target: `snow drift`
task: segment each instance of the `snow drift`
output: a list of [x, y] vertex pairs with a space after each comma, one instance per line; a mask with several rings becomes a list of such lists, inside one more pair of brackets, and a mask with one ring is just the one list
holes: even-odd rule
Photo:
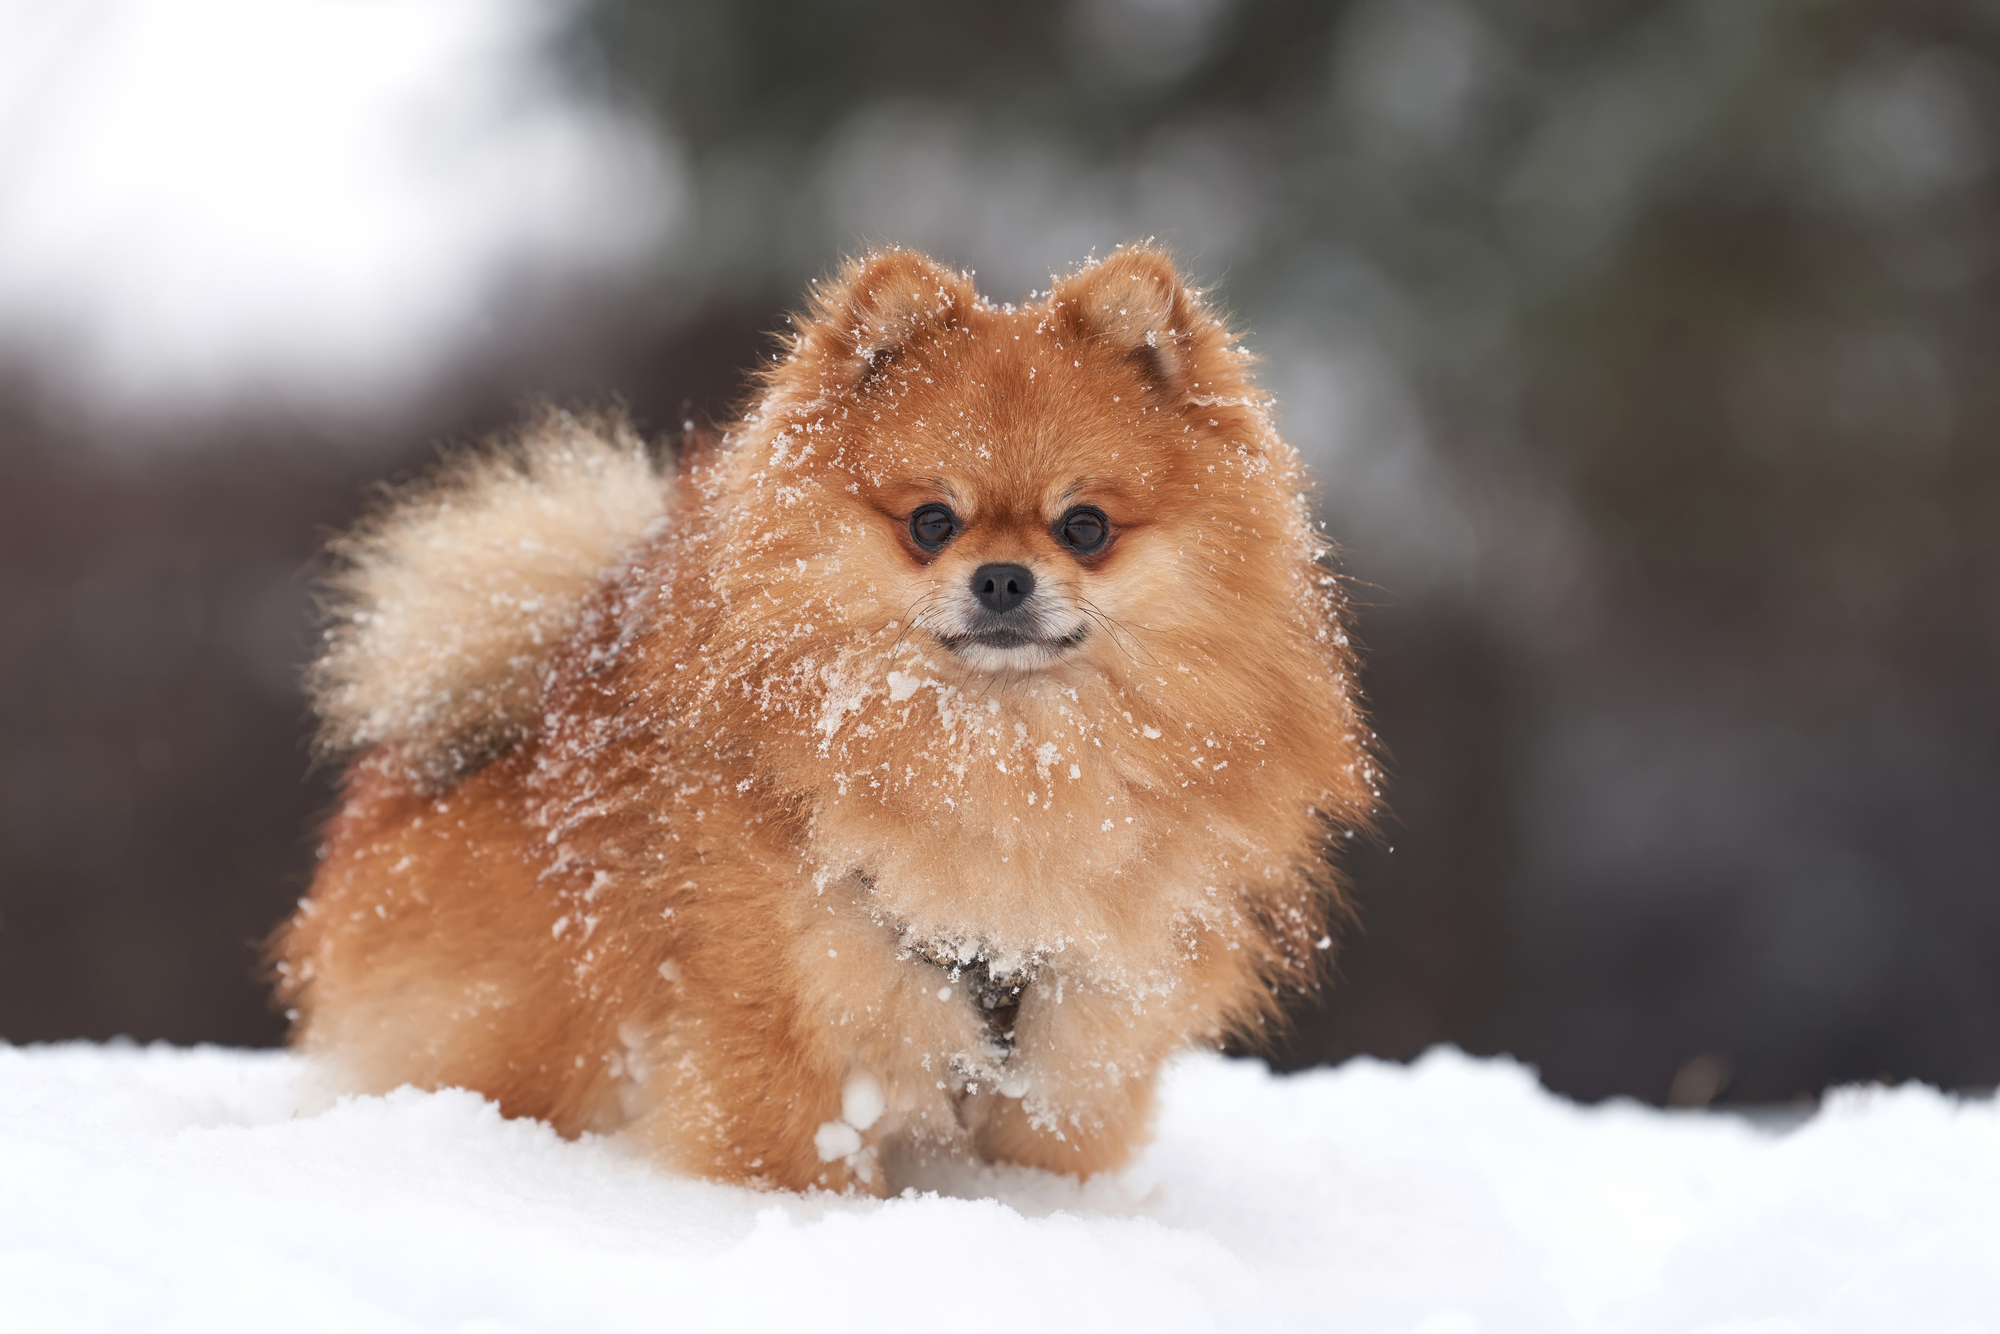
[[1085, 1185], [1020, 1170], [949, 1167], [898, 1200], [769, 1195], [667, 1176], [597, 1141], [568, 1142], [460, 1091], [343, 1100], [320, 1112], [307, 1066], [282, 1053], [74, 1045], [0, 1049], [0, 1327], [9, 1331], [622, 1330], [1058, 1330], [1625, 1331], [1948, 1331], [2000, 1329], [2000, 1115], [1991, 1099], [1957, 1100], [1920, 1087], [1839, 1091], [1803, 1126], [1780, 1135], [1724, 1114], [1664, 1113], [1621, 1103], [1583, 1109], [1546, 1094], [1522, 1066], [1438, 1050], [1409, 1068], [1362, 1060], [1332, 1071], [1277, 1078], [1255, 1063], [1189, 1058], [1168, 1073], [1155, 1142], [1129, 1171]]

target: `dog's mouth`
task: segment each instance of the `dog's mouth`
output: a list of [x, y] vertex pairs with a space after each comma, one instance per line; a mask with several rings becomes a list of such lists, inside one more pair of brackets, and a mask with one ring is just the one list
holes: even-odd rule
[[996, 605], [968, 595], [927, 611], [918, 621], [938, 644], [977, 672], [1028, 674], [1057, 665], [1089, 639], [1093, 621], [1061, 596], [1037, 589], [1011, 605]]
[[1038, 653], [1051, 658], [1079, 645], [1088, 637], [1088, 627], [1081, 625], [1059, 636], [1041, 636], [1010, 629], [996, 629], [961, 632], [940, 632], [935, 636], [943, 646], [962, 657], [970, 656], [978, 650]]

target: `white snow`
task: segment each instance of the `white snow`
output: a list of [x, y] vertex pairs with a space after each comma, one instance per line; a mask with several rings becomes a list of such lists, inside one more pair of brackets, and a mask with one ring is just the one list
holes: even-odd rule
[[832, 1162], [856, 1153], [863, 1147], [862, 1138], [856, 1129], [842, 1120], [829, 1120], [820, 1125], [814, 1134], [814, 1143], [821, 1162]]
[[1543, 1092], [1521, 1066], [1438, 1051], [1409, 1068], [1361, 1060], [1332, 1071], [1276, 1078], [1256, 1064], [1193, 1058], [1169, 1073], [1154, 1145], [1124, 1174], [1085, 1185], [1017, 1170], [934, 1169], [925, 1192], [886, 1201], [763, 1194], [668, 1176], [599, 1139], [570, 1143], [460, 1091], [344, 1100], [323, 1111], [302, 1063], [277, 1053], [74, 1045], [0, 1049], [0, 1330], [601, 1331], [671, 1329], [1040, 1330], [1641, 1331], [1893, 1331], [1901, 1333], [2000, 1329], [2000, 1117], [1991, 1098], [1961, 1101], [1918, 1087], [1841, 1091], [1802, 1127], [1780, 1135], [1725, 1115], [1571, 1105]]
[[842, 1104], [842, 1119], [858, 1131], [866, 1131], [877, 1122], [886, 1109], [885, 1094], [874, 1076], [865, 1071], [857, 1071], [849, 1076], [843, 1087]]

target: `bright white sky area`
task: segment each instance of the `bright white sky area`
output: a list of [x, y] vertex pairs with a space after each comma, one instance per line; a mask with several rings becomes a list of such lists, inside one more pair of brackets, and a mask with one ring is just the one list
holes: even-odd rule
[[510, 288], [621, 270], [665, 242], [684, 209], [683, 173], [657, 132], [566, 85], [546, 53], [564, 5], [515, 0], [0, 0], [0, 349], [67, 378], [98, 403], [208, 402], [260, 391], [304, 399], [410, 390], [481, 332]]
[[1086, 1184], [1020, 1171], [936, 1170], [925, 1191], [889, 1201], [753, 1193], [664, 1175], [601, 1141], [563, 1142], [540, 1123], [503, 1121], [491, 1106], [462, 1091], [349, 1100], [309, 1115], [305, 1066], [283, 1053], [74, 1045], [0, 1049], [0, 1322], [8, 1331], [510, 1331], [771, 1330], [820, 1332], [1326, 1330], [1350, 1334], [1667, 1334], [1933, 1334], [2000, 1329], [2000, 1109], [1918, 1088], [1840, 1091], [1805, 1125], [1779, 1135], [1725, 1114], [1665, 1113], [1620, 1103], [1586, 1110], [1546, 1094], [1523, 1067], [1437, 1051], [1409, 1068], [1368, 1061], [1279, 1079], [1253, 1063], [1196, 1057], [1169, 1073], [1154, 1143], [1126, 1173]]

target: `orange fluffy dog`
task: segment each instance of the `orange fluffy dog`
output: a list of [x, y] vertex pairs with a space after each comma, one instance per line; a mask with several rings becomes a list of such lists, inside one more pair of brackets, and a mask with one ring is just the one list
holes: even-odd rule
[[1073, 274], [1033, 305], [992, 306], [960, 275], [905, 250], [873, 254], [821, 291], [740, 422], [664, 477], [621, 423], [547, 415], [498, 450], [459, 459], [340, 543], [342, 608], [313, 680], [328, 745], [353, 757], [310, 894], [273, 946], [297, 1041], [353, 1088], [466, 1086], [567, 1133], [614, 1129], [666, 1165], [715, 1178], [785, 1187], [886, 1188], [882, 1152], [919, 1146], [1079, 1174], [1119, 1165], [1145, 1133], [1158, 1068], [1173, 1051], [1259, 1030], [1285, 993], [1312, 985], [1337, 901], [1326, 844], [1369, 818], [1374, 785], [1332, 578], [1308, 518], [1301, 462], [1275, 432], [1230, 333], [1157, 251], [1130, 247]]

